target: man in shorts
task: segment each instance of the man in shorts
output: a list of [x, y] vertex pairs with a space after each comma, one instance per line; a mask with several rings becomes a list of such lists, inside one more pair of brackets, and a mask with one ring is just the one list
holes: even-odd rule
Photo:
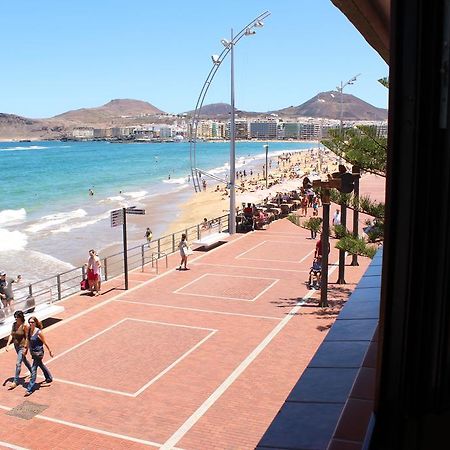
[[89, 258], [87, 264], [86, 263], [87, 269], [87, 277], [89, 285], [89, 288], [93, 295], [96, 296], [100, 295], [99, 292], [100, 288], [99, 283], [99, 278], [101, 267], [101, 263], [94, 249], [90, 249], [89, 252]]
[[5, 314], [12, 313], [13, 304], [14, 300], [14, 296], [12, 288], [13, 283], [18, 283], [21, 279], [21, 275], [18, 275], [16, 279], [12, 278], [7, 276], [6, 272], [2, 271], [0, 273], [0, 297], [4, 308]]

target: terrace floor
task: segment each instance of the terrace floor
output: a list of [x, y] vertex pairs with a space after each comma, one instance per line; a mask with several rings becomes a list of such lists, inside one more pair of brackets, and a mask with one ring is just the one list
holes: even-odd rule
[[[169, 257], [169, 269], [157, 275], [150, 271], [130, 273], [130, 290], [123, 291], [120, 277], [104, 284], [102, 296], [77, 295], [62, 301], [65, 311], [44, 331], [55, 356], [44, 358], [55, 379], [51, 386], [40, 388], [25, 400], [23, 385], [9, 392], [7, 379], [14, 373], [15, 352], [0, 350], [0, 363], [4, 385], [0, 390], [0, 448], [59, 449], [129, 449], [146, 448], [207, 450], [218, 449], [254, 449], [331, 327], [341, 307], [367, 268], [369, 260], [360, 257], [360, 267], [346, 267], [346, 285], [336, 285], [338, 254], [331, 241], [329, 289], [330, 308], [317, 308], [318, 291], [308, 289], [305, 283], [312, 262], [316, 241], [309, 239], [309, 233], [285, 219], [272, 224], [268, 230], [232, 236], [226, 244], [207, 252], [196, 251], [190, 258], [190, 271], [178, 271], [178, 254]], [[19, 418], [29, 414], [33, 418]]]

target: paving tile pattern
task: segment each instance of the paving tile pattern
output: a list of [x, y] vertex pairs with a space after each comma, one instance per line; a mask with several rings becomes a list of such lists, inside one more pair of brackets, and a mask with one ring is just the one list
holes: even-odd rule
[[[231, 237], [228, 243], [208, 252], [195, 252], [189, 259], [190, 271], [176, 271], [178, 255], [169, 256], [169, 270], [162, 269], [157, 277], [154, 271], [130, 272], [130, 291], [124, 292], [121, 276], [102, 284], [102, 296], [96, 298], [81, 294], [62, 301], [66, 310], [60, 315], [60, 321], [44, 330], [55, 355], [54, 361], [44, 357], [55, 379], [50, 387], [38, 387], [29, 400], [49, 407], [27, 422], [27, 433], [23, 432], [23, 420], [5, 413], [23, 402], [25, 381], [13, 391], [7, 391], [8, 381], [0, 391], [0, 418], [1, 440], [17, 446], [36, 449], [103, 449], [168, 448], [164, 443], [173, 442], [172, 447], [195, 450], [255, 448], [292, 390], [294, 408], [303, 415], [305, 393], [295, 385], [313, 357], [317, 365], [310, 368], [317, 374], [322, 370], [320, 355], [313, 356], [369, 263], [362, 258], [359, 267], [347, 267], [347, 286], [330, 285], [330, 308], [323, 310], [317, 306], [318, 292], [310, 292], [305, 284], [311, 264], [315, 245], [308, 232], [285, 220], [272, 224], [269, 230]], [[335, 403], [315, 411], [316, 417], [336, 417], [342, 413], [342, 394], [335, 391]], [[0, 351], [0, 363], [5, 381], [14, 374], [15, 353]], [[353, 365], [336, 373], [337, 384], [348, 391]], [[366, 353], [354, 348], [354, 358], [360, 363], [365, 360]], [[369, 398], [362, 382], [358, 393], [361, 402]], [[252, 261], [238, 256], [253, 248]], [[318, 420], [327, 438], [333, 430]], [[132, 394], [154, 378], [158, 378], [137, 395]], [[337, 251], [332, 247], [330, 262], [337, 261]], [[352, 345], [344, 341], [332, 341], [327, 345]], [[227, 296], [248, 301], [231, 301]]]

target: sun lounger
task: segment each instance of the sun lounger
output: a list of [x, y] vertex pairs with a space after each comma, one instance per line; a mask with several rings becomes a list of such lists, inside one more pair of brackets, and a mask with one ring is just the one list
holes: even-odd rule
[[228, 233], [221, 232], [217, 232], [215, 233], [208, 234], [199, 239], [193, 241], [193, 245], [194, 245], [205, 248], [205, 249], [209, 249], [214, 246], [218, 245], [231, 235]]

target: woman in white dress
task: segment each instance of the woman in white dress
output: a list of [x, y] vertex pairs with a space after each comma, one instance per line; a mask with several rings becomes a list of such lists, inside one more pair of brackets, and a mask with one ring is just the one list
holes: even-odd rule
[[187, 262], [188, 256], [190, 253], [190, 249], [187, 241], [187, 237], [185, 233], [183, 233], [181, 239], [181, 240], [178, 246], [180, 252], [181, 260], [178, 270], [182, 270], [182, 266], [184, 265], [184, 270], [189, 270], [187, 267]]

